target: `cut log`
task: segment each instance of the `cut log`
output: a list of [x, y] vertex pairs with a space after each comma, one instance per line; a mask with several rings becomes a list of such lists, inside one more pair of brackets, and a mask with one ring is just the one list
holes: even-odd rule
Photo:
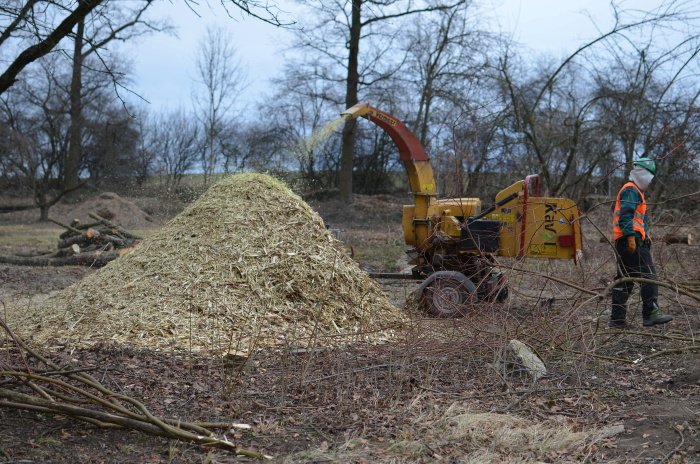
[[73, 236], [63, 239], [58, 241], [57, 248], [66, 248], [76, 244], [85, 247], [91, 243], [103, 244], [110, 243], [117, 247], [123, 247], [128, 246], [127, 242], [121, 238], [110, 235], [101, 234], [91, 238], [85, 235]]
[[686, 234], [668, 234], [663, 237], [664, 242], [667, 244], [680, 244], [693, 245], [693, 238], [691, 232]]
[[94, 239], [99, 237], [100, 236], [100, 232], [97, 230], [93, 228], [89, 228], [85, 233], [85, 236], [89, 238], [90, 239]]
[[16, 253], [16, 256], [25, 257], [33, 257], [52, 254], [53, 252], [49, 250], [31, 250], [29, 251], [21, 251]]
[[57, 243], [58, 248], [56, 252], [39, 255], [0, 255], [0, 263], [33, 266], [62, 266], [69, 265], [102, 266], [133, 249], [135, 239], [139, 241], [139, 237], [129, 232], [94, 213], [90, 213], [91, 217], [99, 222], [87, 224], [81, 224], [79, 220], [75, 219], [68, 225], [53, 219], [49, 220], [65, 229]]
[[100, 222], [92, 222], [90, 223], [82, 224], [76, 229], [85, 230], [86, 230], [90, 228], [95, 228], [100, 226], [103, 224]]
[[120, 257], [124, 256], [134, 250], [134, 247], [129, 247], [127, 248], [121, 248], [116, 251], [117, 252], [117, 256]]
[[112, 250], [104, 252], [99, 251], [89, 252], [83, 252], [75, 255], [62, 257], [24, 257], [8, 255], [0, 255], [0, 263], [7, 264], [31, 266], [65, 266], [74, 265], [100, 267], [117, 258], [117, 252]]

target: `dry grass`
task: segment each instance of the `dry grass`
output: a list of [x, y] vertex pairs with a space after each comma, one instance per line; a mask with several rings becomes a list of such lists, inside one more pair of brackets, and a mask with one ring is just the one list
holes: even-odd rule
[[352, 438], [334, 448], [324, 446], [286, 456], [282, 462], [289, 463], [322, 462], [335, 463], [358, 462], [407, 463], [429, 463], [447, 459], [448, 462], [472, 463], [512, 463], [549, 461], [554, 454], [580, 447], [587, 448], [601, 437], [598, 431], [575, 431], [562, 418], [545, 421], [535, 421], [514, 415], [472, 412], [459, 404], [454, 404], [445, 410], [436, 411], [418, 416], [397, 433], [397, 438], [389, 440], [370, 440], [362, 438]]
[[48, 249], [55, 248], [58, 237], [61, 231], [57, 226], [49, 225], [40, 227], [34, 224], [9, 224], [7, 225], [0, 225], [0, 241], [3, 245], [13, 247], [29, 247], [43, 249]]
[[245, 174], [230, 177], [215, 185], [196, 202], [160, 230], [142, 242], [138, 249], [51, 298], [45, 307], [35, 307], [9, 319], [20, 334], [44, 343], [51, 340], [83, 346], [103, 342], [114, 342], [139, 347], [219, 352], [285, 345], [303, 346], [362, 338], [385, 339], [391, 334], [385, 330], [403, 322], [405, 315], [388, 303], [379, 287], [369, 279], [345, 253], [313, 210], [279, 181], [259, 174]]

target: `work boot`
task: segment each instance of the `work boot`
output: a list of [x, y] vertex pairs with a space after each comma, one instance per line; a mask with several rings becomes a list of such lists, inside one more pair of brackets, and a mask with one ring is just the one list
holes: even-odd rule
[[622, 330], [627, 328], [627, 324], [625, 320], [621, 320], [615, 319], [617, 320], [610, 320], [608, 326], [608, 328], [613, 329], [618, 329]]
[[643, 326], [647, 327], [664, 324], [669, 322], [673, 320], [673, 317], [668, 315], [660, 315], [658, 308], [654, 308], [648, 317], [643, 318]]

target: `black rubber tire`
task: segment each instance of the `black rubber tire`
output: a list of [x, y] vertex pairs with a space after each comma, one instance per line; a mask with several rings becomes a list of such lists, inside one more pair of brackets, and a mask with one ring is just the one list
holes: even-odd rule
[[455, 318], [464, 316], [476, 298], [475, 287], [471, 281], [462, 274], [454, 273], [459, 275], [442, 275], [433, 277], [432, 281], [427, 284], [423, 290], [422, 297], [423, 304], [428, 313], [435, 317], [444, 318]]

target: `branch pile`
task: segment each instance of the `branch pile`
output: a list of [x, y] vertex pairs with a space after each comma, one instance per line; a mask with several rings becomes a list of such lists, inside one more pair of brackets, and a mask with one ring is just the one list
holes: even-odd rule
[[139, 242], [141, 238], [104, 218], [94, 213], [88, 215], [96, 222], [82, 224], [76, 218], [69, 226], [53, 219], [50, 220], [65, 229], [58, 239], [56, 252], [42, 254], [16, 255], [0, 255], [0, 263], [33, 266], [54, 266], [77, 265], [100, 267], [132, 250]]
[[[230, 428], [233, 424], [204, 425], [157, 417], [152, 414], [144, 404], [130, 397], [108, 389], [83, 369], [77, 369], [70, 366], [61, 366], [46, 358], [31, 348], [11, 331], [1, 318], [0, 326], [6, 333], [7, 355], [0, 359], [0, 408], [6, 408], [62, 415], [103, 428], [136, 430], [151, 435], [191, 442], [206, 446], [219, 448], [247, 457], [262, 459], [268, 457], [254, 451], [239, 448], [234, 442], [216, 436], [211, 428]], [[4, 339], [0, 336], [0, 348]]]

